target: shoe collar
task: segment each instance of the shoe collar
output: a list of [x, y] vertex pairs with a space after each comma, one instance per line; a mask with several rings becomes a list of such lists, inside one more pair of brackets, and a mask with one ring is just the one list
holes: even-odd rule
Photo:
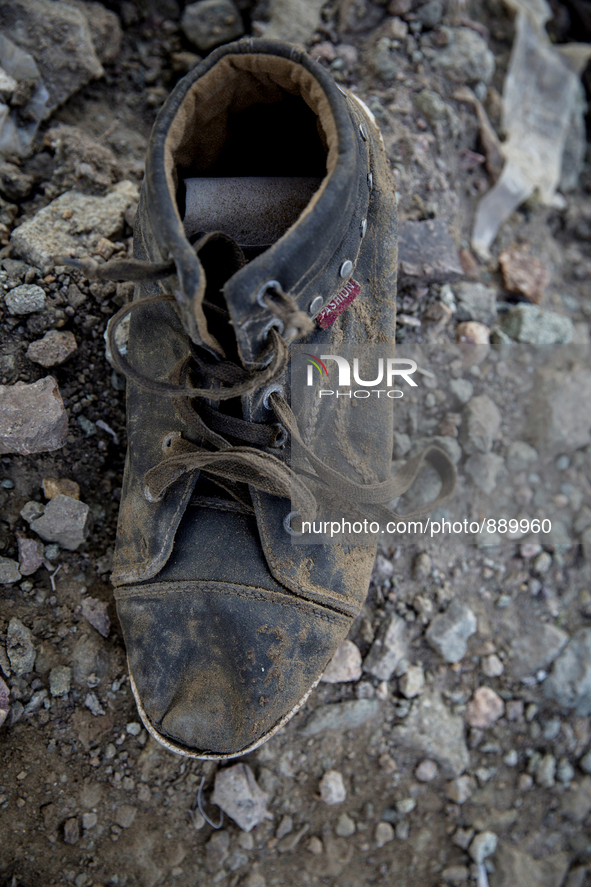
[[[325, 69], [296, 47], [278, 41], [248, 39], [221, 47], [179, 82], [160, 112], [148, 147], [145, 182], [146, 204], [154, 232], [163, 256], [175, 260], [180, 288], [175, 292], [185, 327], [192, 339], [218, 351], [217, 342], [208, 333], [200, 307], [205, 285], [204, 271], [185, 233], [176, 201], [176, 166], [186, 160], [191, 134], [198, 126], [202, 132], [208, 121], [201, 120], [196, 109], [199, 92], [218, 94], [220, 101], [228, 101], [232, 72], [242, 68], [259, 76], [272, 72], [293, 90], [297, 88], [319, 117], [328, 148], [327, 173], [313, 199], [294, 225], [273, 245], [230, 278], [224, 290], [242, 359], [247, 365], [255, 363], [265, 344], [266, 331], [274, 315], [256, 299], [268, 280], [278, 281], [283, 289], [292, 295], [300, 309], [315, 316], [337, 294], [353, 273], [365, 229], [372, 181], [370, 175], [371, 125], [359, 106], [337, 85]], [[200, 101], [200, 109], [211, 109], [211, 99]], [[200, 142], [207, 151], [207, 137]]]

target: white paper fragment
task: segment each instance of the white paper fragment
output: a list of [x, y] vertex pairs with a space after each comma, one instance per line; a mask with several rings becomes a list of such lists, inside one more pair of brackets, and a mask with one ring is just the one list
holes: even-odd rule
[[[526, 199], [536, 191], [544, 204], [563, 207], [564, 199], [557, 192], [561, 177], [563, 157], [568, 135], [574, 125], [575, 129], [584, 110], [581, 98], [582, 88], [577, 71], [582, 63], [584, 51], [566, 56], [551, 45], [543, 25], [552, 15], [546, 0], [505, 0], [517, 12], [516, 34], [503, 92], [503, 128], [508, 136], [503, 145], [506, 163], [500, 178], [478, 205], [472, 236], [472, 249], [484, 259], [490, 255], [489, 248], [506, 218]], [[591, 57], [591, 47], [587, 47], [587, 58]]]

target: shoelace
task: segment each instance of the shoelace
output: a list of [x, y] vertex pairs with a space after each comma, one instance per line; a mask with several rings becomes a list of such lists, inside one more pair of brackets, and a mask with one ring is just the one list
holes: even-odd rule
[[[167, 435], [162, 443], [163, 459], [144, 475], [146, 499], [159, 502], [171, 485], [185, 473], [199, 470], [252, 511], [252, 506], [241, 488], [245, 483], [263, 492], [292, 500], [292, 513], [306, 520], [315, 520], [318, 500], [309, 486], [320, 485], [324, 493], [373, 519], [382, 521], [419, 516], [442, 504], [453, 494], [456, 482], [456, 468], [442, 448], [431, 446], [407, 461], [399, 472], [386, 481], [375, 484], [360, 484], [350, 480], [318, 458], [301, 438], [296, 418], [279, 385], [274, 384], [288, 365], [288, 343], [311, 332], [312, 320], [299, 310], [295, 301], [275, 283], [261, 298], [279, 322], [279, 330], [272, 326], [268, 333], [268, 346], [257, 368], [249, 371], [232, 361], [205, 357], [192, 345], [192, 354], [171, 369], [166, 382], [145, 377], [118, 350], [115, 335], [120, 324], [131, 312], [166, 300], [176, 308], [176, 296], [166, 294], [134, 300], [121, 308], [114, 316], [108, 328], [108, 343], [115, 368], [143, 390], [174, 398], [175, 409], [199, 443], [193, 442], [176, 431]], [[133, 259], [113, 260], [102, 265], [90, 259], [81, 260], [62, 257], [56, 263], [74, 265], [91, 279], [152, 281], [175, 274], [174, 262], [157, 264]], [[433, 501], [409, 514], [399, 515], [385, 505], [408, 491], [426, 461], [437, 470], [442, 482], [440, 493]], [[247, 422], [214, 409], [207, 402], [229, 400], [266, 388], [265, 405], [274, 413], [275, 422], [268, 424]], [[288, 436], [313, 470], [295, 472], [279, 458], [260, 448], [276, 446], [278, 439]], [[193, 366], [212, 387], [195, 387], [186, 383]], [[217, 232], [205, 236], [193, 246], [197, 253], [214, 238], [226, 238]], [[239, 440], [238, 446], [227, 439]]]

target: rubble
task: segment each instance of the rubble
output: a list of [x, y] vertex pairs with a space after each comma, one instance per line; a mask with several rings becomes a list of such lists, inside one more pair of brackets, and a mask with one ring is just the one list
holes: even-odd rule
[[399, 662], [407, 655], [407, 632], [404, 620], [394, 614], [383, 622], [368, 654], [363, 663], [363, 670], [382, 680], [389, 680]]
[[361, 663], [361, 655], [357, 646], [352, 641], [346, 640], [339, 647], [323, 673], [321, 680], [326, 683], [332, 683], [351, 682], [359, 680], [362, 674]]
[[347, 795], [342, 775], [339, 771], [333, 770], [328, 770], [323, 775], [319, 783], [320, 797], [327, 805], [334, 805], [339, 804], [345, 801]]
[[373, 718], [378, 714], [380, 706], [378, 701], [373, 699], [360, 699], [324, 705], [317, 708], [307, 721], [301, 732], [304, 737], [311, 737], [329, 730], [341, 731], [350, 730], [365, 723]]
[[468, 706], [467, 713], [467, 720], [470, 726], [475, 728], [486, 729], [490, 727], [494, 723], [504, 714], [504, 703], [500, 696], [488, 686], [481, 686], [476, 689]]
[[21, 382], [11, 385], [0, 385], [0, 453], [17, 453], [25, 455], [56, 450], [64, 445], [68, 431], [68, 419], [55, 377], [47, 376], [37, 382], [29, 384]]
[[426, 634], [427, 642], [449, 663], [459, 662], [465, 655], [467, 650], [467, 639], [477, 631], [477, 620], [472, 610], [466, 605], [455, 598], [450, 604], [445, 612], [436, 616], [431, 622]]
[[41, 287], [32, 284], [30, 285], [21, 285], [8, 292], [5, 298], [6, 305], [11, 315], [26, 315], [43, 310], [45, 303], [45, 292]]
[[249, 832], [256, 826], [268, 819], [270, 815], [267, 811], [268, 795], [260, 789], [249, 766], [243, 763], [238, 763], [217, 772], [215, 779], [214, 790], [211, 800], [234, 820], [243, 831]]
[[76, 339], [73, 333], [68, 331], [49, 330], [43, 338], [32, 343], [28, 348], [26, 354], [28, 359], [35, 362], [44, 367], [51, 367], [56, 365], [60, 365], [70, 358], [77, 350], [77, 344]]
[[554, 700], [562, 707], [575, 709], [580, 716], [587, 716], [591, 714], [591, 628], [583, 628], [571, 638], [555, 660], [551, 673], [542, 686], [545, 697]]
[[427, 220], [425, 221], [405, 221], [400, 223], [398, 246], [399, 278], [401, 286], [419, 282], [423, 284], [452, 282], [463, 276], [463, 271], [456, 248], [450, 235], [448, 226], [441, 220]]
[[544, 291], [550, 282], [550, 276], [547, 268], [540, 260], [530, 255], [524, 248], [513, 247], [501, 252], [499, 256], [499, 263], [502, 273], [503, 285], [508, 292], [520, 294], [524, 296], [531, 302], [536, 304], [540, 302]]
[[48, 503], [42, 516], [30, 522], [30, 528], [48, 542], [57, 542], [61, 547], [73, 552], [84, 544], [90, 532], [92, 525], [92, 518], [89, 506], [69, 496], [59, 494]]
[[460, 776], [469, 765], [469, 754], [465, 743], [462, 719], [450, 713], [437, 691], [430, 691], [420, 696], [403, 722], [394, 726], [391, 732], [397, 744], [428, 756], [439, 764], [444, 774], [448, 776]]
[[31, 630], [24, 625], [17, 617], [12, 617], [8, 625], [6, 650], [11, 667], [17, 676], [31, 672], [34, 666], [36, 657], [36, 651]]
[[181, 21], [181, 27], [188, 40], [196, 47], [199, 52], [206, 52], [217, 46], [242, 36], [244, 29], [239, 11], [232, 0], [199, 0], [185, 6]]

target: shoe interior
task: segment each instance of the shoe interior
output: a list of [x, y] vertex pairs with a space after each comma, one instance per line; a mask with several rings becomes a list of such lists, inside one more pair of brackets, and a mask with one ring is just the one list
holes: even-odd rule
[[176, 194], [178, 210], [190, 239], [210, 230], [223, 230], [244, 247], [266, 247], [283, 235], [320, 193], [336, 160], [336, 128], [328, 100], [314, 76], [301, 65], [283, 57], [263, 54], [247, 55], [236, 54], [223, 57], [213, 68], [195, 82], [183, 100], [167, 137], [165, 148], [166, 169], [171, 192]]

